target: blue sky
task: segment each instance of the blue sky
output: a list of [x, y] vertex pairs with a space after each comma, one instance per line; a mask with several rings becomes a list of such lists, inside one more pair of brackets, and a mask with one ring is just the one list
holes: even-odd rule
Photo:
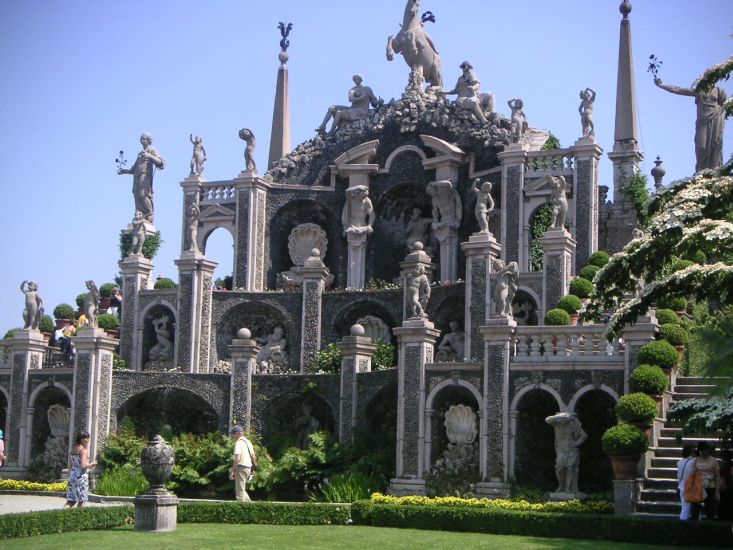
[[[2, 268], [0, 272], [0, 331], [20, 325], [23, 300], [18, 288], [23, 279], [37, 280], [49, 314], [60, 302], [72, 303], [90, 277], [100, 284], [111, 281], [118, 271], [118, 236], [134, 214], [130, 176], [116, 176], [114, 159], [121, 148], [134, 161], [141, 132], [150, 132], [167, 165], [155, 178], [156, 224], [165, 242], [155, 261], [155, 274], [178, 278], [173, 262], [180, 252], [181, 180], [187, 176], [191, 151], [189, 133], [203, 136], [208, 155], [205, 175], [210, 181], [234, 178], [244, 167], [243, 144], [237, 134], [240, 127], [252, 127], [258, 139], [257, 162], [263, 174], [267, 159], [279, 45], [278, 20], [293, 21], [289, 67], [293, 146], [311, 137], [329, 105], [344, 103], [355, 72], [384, 100], [401, 95], [409, 72], [401, 56], [388, 64], [384, 55], [387, 36], [398, 31], [404, 7], [403, 0], [302, 1], [284, 0], [273, 2], [160, 0], [112, 2], [100, 0], [4, 0], [0, 7], [0, 148], [3, 152]], [[446, 85], [453, 85], [464, 59], [472, 61], [484, 89], [495, 92], [499, 112], [508, 115], [507, 100], [522, 97], [530, 125], [551, 130], [568, 146], [580, 136], [578, 91], [588, 85], [597, 91], [595, 119], [597, 140], [607, 153], [612, 148], [619, 25], [618, 0], [511, 0], [423, 0], [421, 10], [434, 12], [438, 22], [427, 27], [442, 56]], [[663, 157], [669, 182], [694, 172], [694, 100], [657, 90], [646, 70], [647, 58], [653, 53], [663, 60], [662, 80], [686, 87], [708, 66], [730, 56], [733, 8], [731, 0], [634, 0], [631, 16], [644, 170], [648, 174], [656, 154]], [[222, 263], [217, 275], [231, 271], [231, 238], [221, 229], [208, 240], [207, 256]], [[611, 186], [610, 162], [603, 157], [600, 183]], [[730, 123], [725, 136], [724, 158], [731, 156], [733, 133]]]

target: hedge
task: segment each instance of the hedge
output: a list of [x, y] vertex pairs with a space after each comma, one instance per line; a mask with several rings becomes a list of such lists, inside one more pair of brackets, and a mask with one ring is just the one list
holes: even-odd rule
[[65, 510], [56, 510], [15, 514], [0, 515], [0, 539], [4, 539], [37, 535], [62, 533], [76, 531], [109, 529], [132, 523], [134, 516], [134, 509], [131, 505], [121, 507], [99, 507]]
[[5, 479], [0, 479], [0, 490], [21, 491], [32, 491], [55, 492], [65, 492], [67, 489], [67, 483], [66, 481], [55, 483], [42, 483], [23, 480]]
[[578, 539], [602, 539], [611, 541], [669, 545], [710, 546], [731, 547], [733, 540], [729, 524], [724, 522], [681, 522], [676, 519], [662, 519], [625, 516], [505, 511], [485, 508], [427, 506], [409, 506], [372, 503], [368, 501], [358, 501], [352, 505], [352, 520], [358, 525], [514, 535], [569, 538]]
[[237, 502], [225, 503], [181, 503], [178, 507], [178, 521], [182, 523], [213, 523], [246, 524], [301, 525], [329, 525], [333, 524], [342, 525], [346, 524], [350, 517], [350, 507], [346, 505], [336, 505], [329, 503], [293, 503], [253, 502], [245, 505]]

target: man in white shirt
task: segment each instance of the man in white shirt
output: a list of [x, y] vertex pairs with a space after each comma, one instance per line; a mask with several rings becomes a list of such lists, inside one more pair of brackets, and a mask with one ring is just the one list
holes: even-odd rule
[[246, 491], [246, 483], [254, 467], [256, 467], [256, 455], [252, 444], [244, 435], [244, 429], [240, 426], [234, 426], [230, 431], [230, 437], [236, 440], [234, 451], [232, 468], [230, 474], [230, 479], [235, 480], [235, 487], [236, 501], [252, 501]]

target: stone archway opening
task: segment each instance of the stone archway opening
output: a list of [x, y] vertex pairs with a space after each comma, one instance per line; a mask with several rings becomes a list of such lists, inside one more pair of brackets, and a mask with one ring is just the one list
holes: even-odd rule
[[557, 481], [555, 470], [554, 429], [545, 422], [545, 418], [558, 412], [558, 403], [550, 393], [541, 389], [533, 389], [522, 396], [517, 406], [517, 419], [515, 439], [515, 480], [520, 485], [548, 491], [556, 490]]
[[233, 284], [233, 272], [235, 252], [234, 247], [234, 241], [230, 232], [226, 228], [218, 227], [209, 233], [205, 238], [202, 251], [208, 259], [214, 260], [219, 263], [213, 274], [215, 289], [223, 290], [232, 290]]
[[585, 492], [600, 492], [612, 490], [613, 474], [609, 458], [604, 453], [601, 446], [601, 439], [604, 432], [617, 422], [614, 408], [616, 403], [613, 397], [603, 390], [595, 389], [585, 393], [578, 398], [575, 409], [584, 431], [588, 434], [588, 438], [580, 448], [579, 489]]
[[53, 482], [60, 478], [62, 470], [67, 467], [68, 457], [70, 400], [66, 392], [57, 387], [50, 386], [40, 391], [37, 395], [32, 405], [33, 413], [31, 425], [30, 456], [29, 477], [35, 481], [46, 482]]

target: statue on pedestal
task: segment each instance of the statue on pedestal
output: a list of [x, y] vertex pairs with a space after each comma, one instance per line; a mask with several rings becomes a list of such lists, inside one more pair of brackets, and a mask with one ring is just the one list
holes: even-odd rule
[[514, 141], [517, 143], [521, 143], [524, 134], [528, 129], [528, 125], [526, 115], [523, 110], [523, 99], [511, 99], [507, 102], [511, 110], [511, 119], [512, 133], [514, 137]]
[[145, 220], [141, 211], [136, 210], [132, 223], [133, 228], [132, 231], [132, 245], [128, 256], [141, 256], [144, 244], [146, 239]]
[[368, 196], [368, 187], [364, 185], [357, 185], [346, 190], [346, 201], [342, 213], [343, 232], [345, 235], [366, 233], [370, 235], [373, 231], [373, 224], [375, 220], [375, 215], [372, 203]]
[[254, 158], [254, 154], [256, 149], [256, 139], [251, 129], [244, 128], [239, 131], [239, 138], [243, 140], [247, 143], [244, 151], [245, 165], [245, 171], [247, 172], [256, 173], [256, 166]]
[[594, 103], [596, 96], [596, 92], [589, 88], [584, 89], [586, 90], [581, 90], [579, 94], [581, 101], [579, 108], [579, 113], [581, 117], [582, 133], [584, 137], [589, 137], [594, 135], [593, 111], [594, 107]]
[[438, 344], [438, 351], [436, 355], [436, 361], [456, 361], [460, 362], [464, 360], [465, 344], [465, 332], [462, 330], [459, 322], [454, 320], [449, 323], [450, 328], [450, 332], [446, 333]]
[[329, 119], [333, 119], [332, 127], [328, 134], [331, 135], [346, 122], [351, 122], [363, 119], [367, 117], [370, 105], [375, 108], [381, 107], [385, 102], [381, 99], [376, 97], [370, 87], [362, 85], [363, 79], [360, 74], [356, 74], [352, 78], [355, 85], [348, 91], [348, 99], [351, 104], [350, 107], [339, 105], [330, 106], [325, 116], [322, 123], [316, 130], [319, 134], [323, 134]]
[[494, 300], [496, 307], [496, 315], [513, 318], [513, 312], [512, 303], [518, 287], [519, 267], [517, 262], [510, 262], [505, 264], [503, 260], [497, 258], [493, 260], [492, 274], [495, 279], [494, 296]]
[[489, 224], [489, 219], [490, 213], [494, 210], [495, 204], [491, 195], [492, 184], [488, 181], [483, 182], [479, 188], [480, 178], [475, 178], [470, 190], [476, 194], [477, 200], [475, 210], [475, 215], [479, 225], [479, 233], [490, 233]]
[[135, 201], [135, 210], [141, 212], [143, 218], [152, 224], [154, 220], [154, 203], [153, 180], [155, 168], [164, 169], [165, 162], [158, 152], [152, 145], [152, 138], [149, 134], [145, 133], [140, 136], [140, 142], [143, 149], [138, 155], [133, 165], [130, 169], [118, 168], [117, 175], [128, 174], [133, 175], [133, 193]]
[[549, 180], [552, 191], [553, 221], [552, 219], [551, 229], [564, 229], [565, 220], [568, 210], [568, 205], [566, 193], [567, 184], [565, 178], [562, 176], [557, 177], [551, 176]]
[[[424, 217], [423, 218], [421, 208], [413, 208], [405, 230], [405, 241], [409, 251], [414, 251], [416, 242], [427, 243], [427, 231], [433, 220], [432, 218]], [[401, 218], [404, 220], [404, 211]]]
[[425, 311], [431, 292], [430, 283], [423, 265], [419, 264], [413, 268], [405, 272], [406, 314], [408, 319], [426, 319], [427, 315]]
[[555, 469], [558, 482], [558, 488], [556, 492], [571, 495], [578, 495], [578, 474], [580, 453], [579, 447], [588, 437], [575, 413], [562, 412], [546, 418], [545, 422], [554, 427], [555, 437], [556, 465]]
[[204, 164], [207, 159], [205, 149], [203, 145], [202, 138], [199, 136], [195, 136], [195, 139], [191, 133], [190, 136], [190, 140], [193, 145], [193, 149], [192, 158], [190, 164], [190, 175], [195, 175], [202, 176], [204, 169]]
[[24, 329], [38, 330], [42, 318], [44, 313], [43, 301], [38, 291], [38, 286], [37, 282], [24, 280], [20, 286], [20, 290], [25, 296], [25, 305], [23, 313]]
[[88, 280], [86, 283], [86, 288], [90, 291], [86, 294], [83, 305], [83, 310], [90, 327], [94, 328], [98, 328], [98, 319], [97, 312], [99, 307], [100, 295], [97, 286], [93, 280]]

